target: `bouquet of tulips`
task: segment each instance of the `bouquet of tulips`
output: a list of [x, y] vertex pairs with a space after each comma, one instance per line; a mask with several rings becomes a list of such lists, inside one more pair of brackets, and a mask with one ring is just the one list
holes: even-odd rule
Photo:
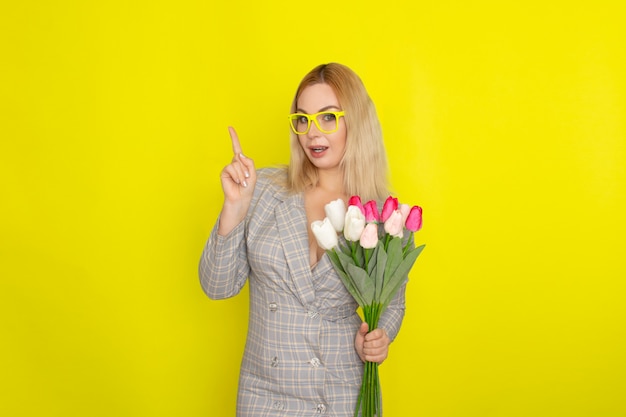
[[[371, 330], [377, 328], [380, 316], [398, 291], [405, 283], [409, 272], [425, 245], [415, 247], [413, 243], [414, 233], [422, 228], [422, 207], [399, 204], [397, 198], [388, 197], [380, 214], [376, 202], [372, 200], [363, 205], [359, 196], [352, 196], [349, 201], [347, 211], [343, 200], [339, 199], [325, 205], [326, 219], [312, 222], [311, 227], [319, 246], [325, 250], [344, 285], [362, 309], [364, 318]], [[355, 410], [355, 417], [362, 411], [362, 417], [382, 417], [382, 400], [378, 370], [378, 363], [366, 362], [360, 391]], [[339, 244], [338, 233], [343, 233], [347, 244]], [[404, 239], [405, 228], [409, 233], [408, 239]]]

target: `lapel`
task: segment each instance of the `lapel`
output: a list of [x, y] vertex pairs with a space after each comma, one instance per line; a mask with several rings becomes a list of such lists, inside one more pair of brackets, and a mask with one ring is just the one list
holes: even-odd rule
[[309, 263], [309, 252], [307, 224], [303, 195], [301, 193], [291, 195], [281, 189], [274, 196], [280, 201], [275, 208], [276, 221], [280, 239], [284, 252], [290, 275], [288, 278], [291, 280], [290, 286], [303, 305], [307, 307], [312, 305], [315, 300], [315, 289], [313, 283], [313, 275]]

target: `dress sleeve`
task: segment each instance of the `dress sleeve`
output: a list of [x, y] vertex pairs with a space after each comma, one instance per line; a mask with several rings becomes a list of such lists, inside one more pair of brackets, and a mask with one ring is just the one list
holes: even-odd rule
[[219, 235], [217, 231], [219, 223], [218, 219], [205, 246], [200, 260], [199, 269], [200, 283], [207, 296], [212, 299], [224, 299], [237, 295], [245, 285], [250, 269], [247, 259], [247, 254], [245, 236], [245, 220], [240, 223], [226, 236]]

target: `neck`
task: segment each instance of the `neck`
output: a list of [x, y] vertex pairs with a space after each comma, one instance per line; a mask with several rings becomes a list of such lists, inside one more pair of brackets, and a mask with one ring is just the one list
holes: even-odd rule
[[331, 171], [318, 171], [318, 177], [319, 181], [316, 187], [330, 192], [342, 194], [344, 193], [343, 174], [338, 170]]

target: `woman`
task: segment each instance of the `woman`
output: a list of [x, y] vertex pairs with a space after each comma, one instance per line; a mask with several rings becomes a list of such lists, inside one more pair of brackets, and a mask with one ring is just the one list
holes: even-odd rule
[[359, 195], [365, 201], [373, 199], [381, 202], [388, 196], [386, 156], [380, 127], [375, 108], [358, 76], [346, 66], [332, 63], [315, 67], [299, 84], [291, 109], [291, 160], [287, 169], [269, 168], [256, 170], [252, 160], [244, 156], [235, 129], [229, 128], [234, 154], [233, 161], [220, 172], [224, 201], [219, 218], [208, 240], [200, 262], [201, 286], [211, 299], [221, 299], [237, 295], [249, 277], [250, 288], [249, 331], [240, 373], [237, 416], [267, 416], [271, 415], [300, 416], [323, 414], [335, 416], [353, 416], [365, 360], [380, 363], [387, 357], [389, 345], [398, 333], [404, 314], [404, 287], [381, 317], [379, 328], [369, 331], [356, 312], [357, 304], [346, 290], [312, 233], [309, 224], [325, 217], [324, 205], [341, 197], [346, 203], [351, 195]]

